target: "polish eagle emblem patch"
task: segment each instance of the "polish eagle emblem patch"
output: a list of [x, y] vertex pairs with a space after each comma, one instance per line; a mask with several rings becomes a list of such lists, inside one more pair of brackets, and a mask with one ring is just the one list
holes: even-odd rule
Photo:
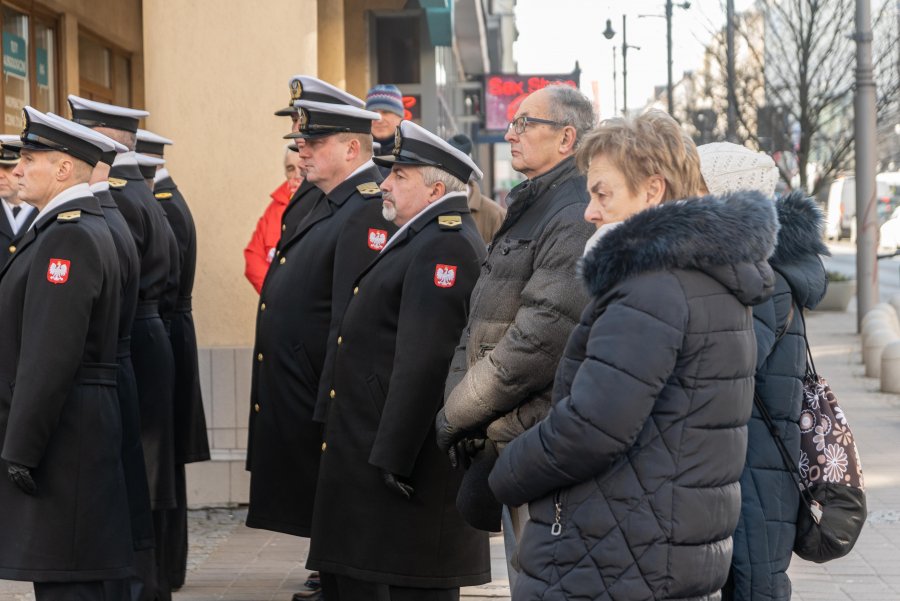
[[435, 269], [434, 280], [435, 285], [442, 288], [449, 288], [454, 286], [457, 273], [457, 266], [453, 265], [437, 264]]
[[63, 284], [67, 282], [70, 271], [70, 261], [65, 259], [51, 258], [49, 264], [47, 272], [47, 280], [53, 284]]
[[386, 244], [388, 238], [386, 230], [370, 228], [368, 231], [368, 240], [367, 238], [368, 247], [372, 250], [379, 251], [383, 249]]

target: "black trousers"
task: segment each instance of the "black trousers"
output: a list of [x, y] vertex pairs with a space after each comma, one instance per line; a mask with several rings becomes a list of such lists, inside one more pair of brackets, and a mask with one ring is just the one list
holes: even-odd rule
[[460, 601], [460, 588], [442, 589], [431, 589], [399, 587], [384, 584], [367, 582], [333, 574], [321, 573], [322, 591], [325, 601]]
[[36, 601], [129, 601], [127, 581], [115, 581], [74, 582], [68, 583], [45, 583], [37, 582], [33, 583]]

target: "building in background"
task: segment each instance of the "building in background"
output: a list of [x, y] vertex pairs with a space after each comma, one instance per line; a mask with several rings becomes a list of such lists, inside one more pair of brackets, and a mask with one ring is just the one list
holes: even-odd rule
[[[3, 115], [3, 133], [19, 133], [23, 127], [22, 108], [26, 105], [70, 117], [65, 98], [69, 93], [95, 100], [146, 109], [152, 114], [142, 126], [176, 140], [166, 157], [168, 167], [191, 206], [197, 226], [198, 262], [193, 305], [201, 353], [202, 383], [214, 461], [189, 466], [190, 501], [197, 504], [246, 501], [247, 478], [243, 469], [249, 408], [249, 376], [257, 296], [243, 277], [242, 250], [268, 200], [268, 193], [282, 178], [283, 134], [289, 132], [289, 122], [272, 114], [289, 99], [288, 78], [297, 73], [312, 74], [362, 97], [374, 83], [395, 83], [404, 91], [408, 117], [445, 137], [461, 132], [478, 139], [484, 73], [513, 71], [514, 0], [268, 0], [264, 4], [247, 0], [176, 2], [157, 0], [0, 0]], [[476, 145], [475, 156], [489, 174], [493, 156], [490, 145]]]

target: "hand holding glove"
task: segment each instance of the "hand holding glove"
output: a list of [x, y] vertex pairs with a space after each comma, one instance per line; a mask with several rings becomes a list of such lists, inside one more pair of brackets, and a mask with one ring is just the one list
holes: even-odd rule
[[21, 490], [28, 495], [34, 495], [37, 491], [37, 487], [29, 468], [19, 464], [9, 463], [7, 471], [9, 479]]

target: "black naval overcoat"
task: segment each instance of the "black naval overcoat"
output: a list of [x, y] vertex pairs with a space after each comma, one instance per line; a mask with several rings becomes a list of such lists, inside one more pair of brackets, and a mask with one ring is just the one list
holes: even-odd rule
[[296, 230], [298, 225], [311, 210], [322, 196], [324, 196], [324, 192], [313, 184], [304, 179], [289, 201], [282, 215], [282, 223], [281, 228], [282, 234], [276, 249], [280, 248], [281, 243], [289, 239]]
[[329, 195], [321, 197], [290, 238], [285, 240], [273, 261], [262, 289], [258, 309], [253, 364], [247, 466], [251, 473], [250, 501], [246, 525], [301, 536], [309, 536], [321, 448], [321, 426], [312, 420], [333, 310], [338, 312], [341, 302], [334, 291], [349, 287], [353, 277], [372, 260], [396, 227], [383, 219], [379, 172], [371, 162], [366, 168], [338, 185]]
[[[451, 358], [467, 320], [470, 296], [486, 253], [484, 244], [467, 207], [467, 195], [459, 192], [424, 210], [356, 280], [350, 300], [329, 345], [327, 362], [334, 364], [322, 386], [329, 389], [328, 409], [307, 568], [398, 587], [453, 588], [490, 582], [489, 534], [470, 527], [457, 511], [455, 502], [463, 471], [453, 469], [435, 442], [434, 419], [443, 402], [443, 392]], [[382, 482], [382, 469], [395, 474], [415, 487], [411, 500], [406, 500]]]
[[33, 210], [23, 223], [17, 235], [13, 235], [11, 226], [7, 220], [5, 212], [0, 207], [0, 269], [4, 265], [6, 261], [15, 250], [14, 241], [25, 233], [38, 214], [38, 210]]
[[[44, 214], [19, 241], [17, 250], [0, 273], [0, 440], [3, 472], [0, 483], [0, 578], [40, 582], [89, 581], [123, 578], [129, 574], [132, 561], [132, 543], [125, 483], [121, 459], [122, 424], [116, 388], [116, 326], [119, 315], [120, 276], [115, 247], [97, 199], [87, 192], [85, 197], [73, 199]], [[25, 494], [6, 477], [6, 461], [30, 466], [38, 490], [34, 496]]]
[[140, 270], [140, 261], [136, 247], [127, 224], [109, 190], [92, 192], [98, 200], [110, 231], [117, 253], [120, 275], [120, 311], [117, 332], [117, 391], [122, 419], [122, 457], [128, 500], [134, 549], [139, 550], [153, 547], [154, 537], [150, 499], [141, 437], [138, 393], [131, 356], [131, 332], [137, 307]]
[[196, 336], [191, 303], [196, 269], [197, 251], [196, 228], [191, 212], [184, 198], [171, 177], [166, 177], [155, 183], [154, 196], [162, 206], [177, 242], [180, 272], [177, 290], [177, 295], [171, 315], [165, 316], [170, 325], [170, 336], [175, 361], [174, 426], [175, 460], [178, 465], [208, 460], [210, 456], [206, 422], [201, 393]]
[[110, 191], [130, 229], [140, 257], [139, 303], [132, 329], [132, 358], [138, 389], [141, 425], [141, 436], [152, 505], [153, 509], [173, 509], [176, 505], [174, 443], [173, 422], [174, 362], [171, 344], [159, 312], [159, 302], [165, 291], [172, 274], [171, 261], [177, 260], [172, 251], [176, 244], [162, 207], [157, 202], [136, 165], [117, 165], [110, 169]]

